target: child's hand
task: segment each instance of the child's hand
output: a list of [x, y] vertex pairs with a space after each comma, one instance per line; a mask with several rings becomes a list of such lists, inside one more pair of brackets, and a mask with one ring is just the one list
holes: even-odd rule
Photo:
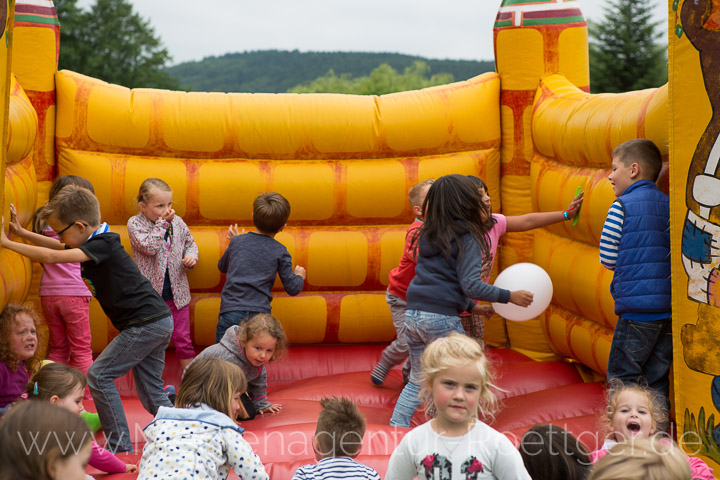
[[570, 217], [571, 217], [575, 214], [576, 210], [580, 208], [582, 204], [584, 195], [584, 191], [582, 191], [577, 195], [575, 196], [567, 210], [569, 218]]
[[280, 404], [273, 404], [259, 411], [260, 414], [271, 413], [276, 413], [281, 411], [282, 409], [282, 405]]
[[16, 208], [14, 204], [10, 204], [10, 216], [9, 231], [16, 235], [21, 236], [25, 229], [22, 226], [19, 222], [17, 218], [17, 212]]
[[126, 473], [134, 473], [138, 472], [138, 466], [134, 464], [126, 464]]
[[239, 233], [238, 230], [237, 224], [231, 224], [228, 229], [226, 236], [229, 240], [239, 235], [245, 234], [245, 229], [243, 228]]
[[534, 295], [533, 293], [523, 290], [519, 290], [517, 291], [512, 291], [510, 294], [510, 298], [509, 302], [522, 307], [527, 307], [532, 303]]
[[303, 279], [304, 281], [306, 278], [306, 270], [304, 267], [297, 265], [295, 266], [294, 272], [295, 274], [301, 276]]
[[0, 232], [0, 245], [4, 247], [10, 241], [6, 235], [4, 228], [4, 217], [0, 217], [2, 219], [1, 223]]
[[174, 218], [175, 214], [175, 210], [171, 208], [160, 217], [162, 218], [168, 222], [172, 222], [172, 221]]
[[197, 262], [196, 258], [192, 256], [187, 256], [182, 259], [182, 262], [185, 267], [185, 268], [190, 269], [194, 268]]

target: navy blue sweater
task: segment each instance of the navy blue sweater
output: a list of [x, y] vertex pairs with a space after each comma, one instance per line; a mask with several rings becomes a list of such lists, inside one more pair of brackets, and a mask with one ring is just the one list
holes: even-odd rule
[[475, 304], [471, 299], [502, 303], [508, 303], [511, 291], [484, 283], [481, 279], [481, 271], [483, 254], [480, 246], [470, 234], [466, 233], [461, 238], [464, 248], [464, 255], [460, 259], [458, 244], [453, 241], [450, 258], [446, 258], [440, 250], [429, 246], [421, 236], [420, 240], [415, 275], [407, 290], [407, 309], [456, 316], [465, 311], [470, 311]]

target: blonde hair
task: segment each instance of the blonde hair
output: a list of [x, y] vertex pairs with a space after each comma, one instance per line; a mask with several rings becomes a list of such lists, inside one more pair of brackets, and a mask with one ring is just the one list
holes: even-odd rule
[[[217, 411], [221, 412], [234, 419], [232, 408], [233, 396], [237, 393], [245, 393], [247, 389], [247, 380], [242, 370], [238, 366], [218, 358], [209, 357], [195, 359], [187, 368], [180, 384], [175, 402], [175, 406], [179, 408], [190, 408], [201, 404], [205, 404]], [[239, 414], [244, 417], [249, 416], [241, 403]]]
[[673, 443], [667, 440], [661, 440], [655, 437], [647, 439], [635, 439], [631, 442], [618, 444], [612, 447], [605, 456], [596, 463], [590, 475], [588, 480], [663, 480], [667, 479], [680, 480], [691, 480], [691, 470], [687, 460]]
[[428, 188], [434, 183], [434, 179], [430, 178], [430, 179], [425, 180], [418, 183], [415, 186], [411, 187], [408, 193], [408, 198], [409, 202], [412, 207], [418, 206], [422, 207], [422, 205], [424, 198], [420, 199], [423, 189]]
[[662, 396], [658, 392], [647, 386], [637, 384], [623, 383], [619, 378], [612, 378], [605, 395], [606, 399], [606, 408], [603, 416], [601, 420], [601, 428], [605, 433], [609, 435], [613, 434], [613, 420], [617, 410], [619, 396], [623, 393], [630, 392], [634, 392], [647, 398], [649, 412], [656, 431], [663, 430], [668, 420], [668, 413], [664, 407]]
[[252, 339], [263, 333], [267, 334], [276, 340], [275, 349], [271, 361], [281, 358], [286, 354], [287, 348], [287, 340], [282, 326], [279, 321], [270, 314], [266, 313], [260, 313], [241, 324], [237, 330], [236, 339], [244, 346]]
[[67, 185], [61, 189], [58, 193], [39, 213], [38, 218], [43, 221], [55, 214], [59, 221], [68, 225], [83, 220], [88, 223], [90, 227], [95, 227], [101, 224], [101, 219], [99, 202], [93, 193], [88, 189], [74, 185]]
[[492, 374], [481, 343], [463, 334], [453, 333], [447, 336], [435, 340], [426, 347], [421, 359], [422, 373], [426, 378], [421, 390], [421, 394], [424, 398], [427, 412], [435, 407], [432, 398], [432, 389], [435, 378], [449, 368], [463, 366], [474, 362], [481, 377], [480, 390], [480, 396], [477, 411], [473, 413], [475, 417], [491, 422], [498, 407], [497, 397], [492, 390], [496, 388], [492, 381]]
[[137, 198], [137, 203], [143, 203], [147, 204], [152, 197], [153, 190], [157, 190], [161, 191], [172, 192], [171, 188], [166, 182], [161, 179], [152, 177], [143, 181], [139, 189], [139, 192]]

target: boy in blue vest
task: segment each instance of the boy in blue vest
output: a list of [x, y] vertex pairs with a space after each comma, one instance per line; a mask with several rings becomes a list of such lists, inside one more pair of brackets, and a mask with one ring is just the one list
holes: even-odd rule
[[669, 408], [669, 370], [672, 360], [669, 199], [655, 184], [662, 167], [661, 153], [654, 143], [646, 139], [635, 139], [619, 145], [613, 152], [611, 173], [608, 177], [617, 199], [611, 206], [604, 224], [600, 241], [600, 261], [603, 266], [615, 272], [610, 288], [615, 302], [615, 312], [618, 317], [610, 350], [607, 371], [608, 379], [616, 377], [627, 383], [645, 383], [663, 395]]

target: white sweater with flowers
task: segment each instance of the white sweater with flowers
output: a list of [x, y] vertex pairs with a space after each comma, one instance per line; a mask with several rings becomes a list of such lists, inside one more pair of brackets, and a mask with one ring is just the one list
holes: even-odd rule
[[463, 480], [497, 479], [520, 480], [532, 480], [525, 468], [520, 454], [507, 437], [480, 421], [476, 421], [474, 427], [465, 435], [458, 437], [445, 437], [434, 433], [430, 421], [407, 433], [391, 456], [385, 480], [410, 480], [416, 477], [420, 480], [440, 480], [444, 479]]

